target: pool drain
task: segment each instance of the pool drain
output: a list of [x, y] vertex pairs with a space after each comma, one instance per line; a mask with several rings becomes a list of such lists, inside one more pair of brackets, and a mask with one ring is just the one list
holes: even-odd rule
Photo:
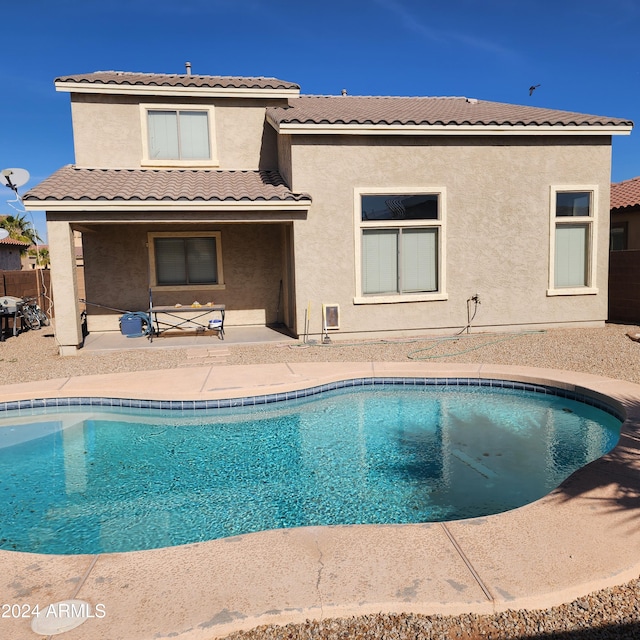
[[73, 599], [59, 602], [48, 605], [40, 610], [36, 616], [32, 618], [31, 627], [34, 632], [40, 635], [49, 636], [60, 634], [71, 630], [79, 626], [92, 616], [92, 605], [86, 601]]

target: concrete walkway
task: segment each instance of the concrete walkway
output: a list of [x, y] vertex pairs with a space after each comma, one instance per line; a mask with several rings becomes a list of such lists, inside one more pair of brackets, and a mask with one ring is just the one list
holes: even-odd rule
[[[95, 616], [59, 637], [72, 640], [176, 638], [180, 640], [206, 640], [262, 624], [300, 622], [310, 618], [345, 616], [379, 612], [454, 613], [469, 612], [485, 613], [516, 608], [543, 608], [640, 576], [640, 387], [631, 383], [575, 373], [511, 367], [422, 363], [304, 363], [290, 364], [186, 368], [154, 372], [153, 379], [136, 373], [60, 379], [0, 387], [0, 401], [77, 396], [185, 400], [235, 398], [283, 392], [349, 378], [419, 376], [505, 379], [548, 384], [598, 397], [609, 396], [627, 415], [620, 443], [611, 453], [574, 474], [558, 490], [533, 504], [499, 515], [463, 521], [413, 525], [312, 527], [270, 531], [158, 550], [89, 556], [53, 556], [1, 551], [0, 603], [44, 608], [51, 603], [76, 598], [89, 603]], [[16, 640], [37, 638], [29, 617], [0, 618], [0, 637]]]

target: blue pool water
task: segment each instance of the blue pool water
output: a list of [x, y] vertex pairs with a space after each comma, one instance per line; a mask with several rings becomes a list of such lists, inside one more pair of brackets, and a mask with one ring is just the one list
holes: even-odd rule
[[488, 515], [519, 507], [545, 495], [576, 470], [614, 448], [620, 434], [620, 420], [604, 411], [566, 398], [514, 390], [436, 386], [401, 387], [386, 385], [332, 391], [309, 398], [253, 407], [190, 412], [82, 407], [62, 410], [7, 412], [0, 422], [0, 548], [41, 553], [100, 553], [164, 547], [270, 529], [311, 525], [433, 522]]

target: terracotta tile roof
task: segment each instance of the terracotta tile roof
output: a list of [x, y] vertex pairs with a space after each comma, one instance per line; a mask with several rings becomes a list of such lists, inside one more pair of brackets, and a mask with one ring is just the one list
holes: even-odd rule
[[151, 201], [248, 201], [252, 202], [269, 201], [298, 201], [311, 200], [308, 195], [291, 193], [279, 173], [274, 171], [238, 171], [178, 169], [103, 169], [79, 168], [69, 165], [58, 170], [23, 196], [24, 202], [69, 201], [124, 201], [128, 202]]
[[99, 71], [94, 73], [63, 76], [56, 78], [55, 82], [76, 83], [80, 84], [157, 86], [214, 88], [257, 89], [281, 89], [300, 90], [299, 85], [274, 78], [256, 77], [235, 77], [200, 75], [148, 73], [141, 73], [117, 71]]
[[275, 107], [267, 110], [270, 119], [276, 124], [301, 124], [406, 125], [521, 125], [600, 126], [633, 125], [632, 121], [624, 119], [590, 115], [535, 107], [515, 105], [456, 97], [375, 97], [347, 96], [301, 96], [289, 99], [289, 108]]
[[7, 246], [12, 246], [16, 247], [25, 248], [31, 246], [30, 243], [21, 241], [9, 237], [7, 238], [0, 239], [0, 245]]
[[640, 206], [640, 177], [636, 177], [622, 182], [611, 184], [610, 206], [611, 210], [618, 209], [622, 209], [628, 207], [635, 207]]

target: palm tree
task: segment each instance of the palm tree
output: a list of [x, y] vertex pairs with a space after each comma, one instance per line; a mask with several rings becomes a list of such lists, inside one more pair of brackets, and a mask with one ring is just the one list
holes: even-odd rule
[[47, 269], [50, 263], [49, 251], [47, 247], [42, 247], [37, 250], [35, 249], [29, 249], [29, 255], [36, 259], [36, 263], [42, 268]]
[[29, 243], [31, 245], [36, 245], [43, 242], [36, 230], [25, 215], [18, 214], [17, 216], [9, 215], [0, 218], [0, 227], [6, 229], [9, 233], [9, 237], [18, 240]]

